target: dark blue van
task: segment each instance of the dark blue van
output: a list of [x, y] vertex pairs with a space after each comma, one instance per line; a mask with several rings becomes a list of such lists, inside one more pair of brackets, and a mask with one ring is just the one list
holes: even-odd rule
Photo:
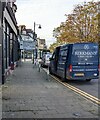
[[94, 43], [76, 43], [72, 44], [67, 44], [60, 46], [57, 47], [54, 52], [50, 60], [50, 64], [49, 69], [50, 74], [54, 74], [61, 77], [63, 81], [64, 80], [84, 80], [91, 81], [89, 80], [98, 78], [99, 74], [99, 49], [98, 44]]

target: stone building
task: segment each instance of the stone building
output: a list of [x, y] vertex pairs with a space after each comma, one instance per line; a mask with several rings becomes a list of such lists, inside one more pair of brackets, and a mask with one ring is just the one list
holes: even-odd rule
[[19, 27], [19, 31], [20, 39], [19, 37], [20, 43], [21, 57], [24, 59], [33, 59], [35, 47], [36, 45], [33, 37], [34, 35], [33, 34], [33, 30], [31, 29], [26, 29], [26, 26], [24, 25], [20, 25]]
[[43, 39], [37, 38], [38, 48], [37, 46], [38, 50], [38, 58], [42, 58], [42, 56], [43, 50], [47, 50], [46, 42], [45, 39]]

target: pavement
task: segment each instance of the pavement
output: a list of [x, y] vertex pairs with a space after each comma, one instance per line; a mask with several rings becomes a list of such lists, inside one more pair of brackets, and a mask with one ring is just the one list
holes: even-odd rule
[[19, 67], [16, 68], [11, 75], [7, 78], [6, 82], [2, 87], [2, 118], [98, 118], [98, 106], [94, 104], [90, 101], [77, 94], [59, 83], [58, 83], [51, 77], [46, 75], [48, 74], [42, 69], [39, 70], [37, 66], [33, 66], [33, 64], [29, 61], [24, 61], [26, 62], [22, 62]]

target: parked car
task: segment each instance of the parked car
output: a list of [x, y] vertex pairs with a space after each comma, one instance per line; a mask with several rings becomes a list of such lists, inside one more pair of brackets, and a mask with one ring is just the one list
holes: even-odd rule
[[50, 63], [49, 57], [50, 59], [52, 55], [52, 53], [47, 53], [43, 55], [41, 62], [41, 66], [44, 67], [48, 67]]

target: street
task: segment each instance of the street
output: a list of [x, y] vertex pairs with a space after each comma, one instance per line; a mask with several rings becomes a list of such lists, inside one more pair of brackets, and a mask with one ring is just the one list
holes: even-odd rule
[[[85, 91], [85, 92], [90, 94], [98, 98], [98, 94], [100, 82], [99, 81], [100, 77], [99, 79], [92, 79], [92, 80], [88, 82], [83, 80], [79, 81], [81, 80], [70, 80], [65, 82], [75, 87], [81, 89], [79, 90]], [[49, 71], [47, 70], [49, 69], [45, 68], [46, 71]]]
[[100, 98], [99, 94], [100, 78], [100, 40], [99, 31], [100, 26], [98, 23], [98, 15], [100, 3], [98, 0], [89, 0], [85, 1], [75, 0], [42, 0], [0, 0], [0, 117], [2, 120], [14, 118], [28, 119], [31, 118], [35, 120], [38, 118], [44, 119], [45, 118], [65, 118], [67, 119], [72, 118], [72, 120], [79, 119], [99, 120], [100, 114]]
[[[84, 80], [71, 80], [64, 82], [67, 83], [85, 92], [92, 95], [93, 96], [97, 97], [96, 98], [100, 97], [98, 96], [99, 92], [98, 94], [99, 89], [100, 81], [99, 83], [100, 78], [99, 76], [99, 79], [93, 79], [90, 81], [89, 82]], [[50, 70], [47, 68], [42, 68], [47, 72]], [[60, 79], [59, 78], [59, 80], [60, 80]]]
[[[33, 64], [29, 61], [24, 61], [26, 62], [22, 62], [20, 67], [17, 67], [12, 74], [8, 77], [6, 82], [4, 86], [2, 88], [2, 111], [3, 118], [98, 118], [98, 105], [89, 100], [88, 100], [82, 96], [77, 94], [71, 90], [59, 83], [54, 80], [51, 76], [47, 76], [47, 73], [42, 69], [40, 69], [40, 73], [38, 67], [36, 66], [33, 67]], [[83, 82], [82, 84], [78, 83], [83, 86]]]
[[98, 90], [99, 92], [98, 88], [99, 84], [98, 79], [94, 79], [94, 80], [89, 81], [91, 82], [81, 81], [73, 81], [68, 83], [70, 84], [88, 93], [98, 98]]

